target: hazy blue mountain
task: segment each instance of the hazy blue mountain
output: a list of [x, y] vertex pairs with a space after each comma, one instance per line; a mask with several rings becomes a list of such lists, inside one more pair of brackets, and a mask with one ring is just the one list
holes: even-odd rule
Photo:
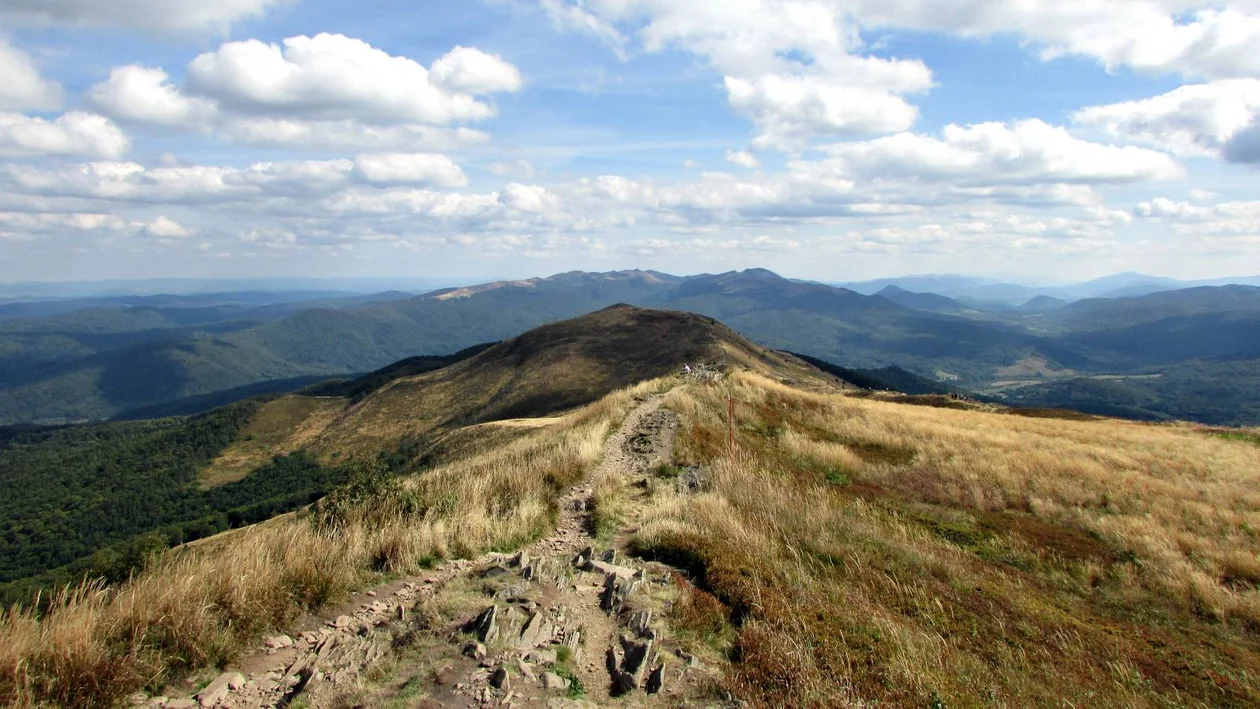
[[395, 290], [413, 293], [420, 293], [466, 283], [461, 279], [429, 278], [274, 278], [211, 279], [154, 279], [52, 282], [22, 282], [0, 283], [0, 302], [27, 300], [181, 294], [206, 294], [238, 292], [296, 293], [318, 291], [350, 295], [361, 295]]
[[879, 291], [877, 295], [900, 305], [917, 310], [944, 313], [959, 313], [968, 309], [965, 305], [950, 298], [933, 293], [915, 293], [896, 286], [890, 285]]
[[[93, 308], [42, 319], [0, 322], [0, 418], [0, 422], [92, 420], [238, 388], [244, 391], [261, 382], [364, 372], [411, 357], [447, 355], [477, 344], [505, 339], [537, 326], [622, 303], [699, 313], [722, 321], [764, 346], [798, 352], [857, 369], [899, 368], [956, 386], [982, 388], [994, 381], [1040, 370], [1116, 375], [1210, 357], [1250, 357], [1255, 351], [1260, 288], [1235, 286], [1167, 291], [1134, 298], [1084, 300], [1054, 308], [1048, 296], [1027, 299], [1048, 308], [979, 314], [944, 296], [888, 288], [880, 295], [786, 279], [763, 269], [682, 277], [647, 271], [604, 273], [571, 272], [549, 277], [443, 289], [413, 297], [387, 296], [312, 308], [282, 303], [253, 308], [224, 305], [182, 308]], [[1134, 280], [1126, 276], [1094, 285], [1102, 289]]]
[[933, 293], [954, 299], [971, 307], [983, 309], [998, 309], [1020, 305], [1038, 296], [1046, 296], [1070, 302], [1090, 298], [1134, 297], [1165, 291], [1178, 290], [1202, 286], [1249, 285], [1260, 285], [1260, 276], [1254, 276], [1220, 279], [1209, 281], [1185, 281], [1131, 272], [1127, 272], [1073, 284], [1048, 286], [1019, 284], [991, 279], [952, 275], [926, 275], [884, 279], [855, 283], [835, 284], [865, 294], [874, 294], [889, 286], [921, 293]]
[[1018, 306], [1017, 310], [1024, 312], [1041, 312], [1058, 309], [1068, 305], [1067, 301], [1049, 296], [1041, 295], [1043, 296], [1037, 296]]

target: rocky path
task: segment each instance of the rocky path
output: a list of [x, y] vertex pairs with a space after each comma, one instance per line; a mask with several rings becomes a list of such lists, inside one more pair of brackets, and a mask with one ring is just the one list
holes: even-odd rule
[[[692, 657], [663, 641], [652, 618], [673, 586], [668, 568], [621, 559], [616, 547], [599, 552], [591, 531], [591, 508], [596, 480], [610, 473], [644, 485], [654, 463], [668, 459], [677, 422], [674, 413], [661, 408], [659, 396], [643, 399], [606, 443], [600, 466], [560, 498], [557, 531], [514, 555], [488, 554], [474, 560], [454, 560], [418, 577], [403, 579], [369, 590], [343, 606], [302, 624], [295, 633], [268, 638], [262, 647], [192, 697], [134, 697], [133, 707], [279, 707], [300, 703], [310, 707], [369, 706], [389, 702], [396, 706], [557, 707], [602, 704], [614, 696], [635, 695], [638, 703], [678, 705], [703, 673]], [[412, 703], [401, 694], [420, 676], [414, 673], [402, 683], [378, 682], [377, 689], [365, 688], [364, 676], [415, 634], [427, 604], [457, 588], [475, 589], [463, 618], [452, 627], [424, 630], [440, 640], [429, 652], [430, 672]], [[392, 671], [398, 678], [407, 675], [405, 667]]]

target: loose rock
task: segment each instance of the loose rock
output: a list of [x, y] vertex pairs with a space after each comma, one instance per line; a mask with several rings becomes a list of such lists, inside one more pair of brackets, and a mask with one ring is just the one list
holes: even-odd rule
[[545, 672], [542, 678], [544, 688], [548, 690], [566, 690], [569, 686], [569, 680], [562, 678], [558, 675], [552, 672]]
[[235, 672], [222, 674], [195, 696], [202, 707], [212, 707], [223, 701], [232, 689], [238, 689], [244, 685], [245, 679], [241, 673]]

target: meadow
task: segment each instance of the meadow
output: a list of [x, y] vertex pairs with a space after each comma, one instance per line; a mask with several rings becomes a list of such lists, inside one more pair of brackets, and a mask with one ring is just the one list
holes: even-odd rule
[[[910, 406], [867, 398], [800, 391], [744, 371], [717, 386], [676, 388], [666, 402], [682, 417], [675, 462], [708, 469], [708, 489], [690, 496], [667, 484], [655, 486], [631, 544], [637, 553], [688, 568], [700, 588], [718, 599], [709, 612], [734, 631], [719, 650], [732, 660], [730, 691], [761, 706], [833, 706], [883, 704], [902, 706], [1255, 706], [1260, 700], [1260, 560], [1260, 447], [1246, 436], [1225, 439], [1202, 427], [1020, 417], [1002, 413]], [[728, 451], [728, 401], [734, 400], [735, 453]]]

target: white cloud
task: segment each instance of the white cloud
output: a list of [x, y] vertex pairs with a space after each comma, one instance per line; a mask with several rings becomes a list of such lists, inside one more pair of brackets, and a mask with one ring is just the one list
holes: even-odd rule
[[84, 156], [102, 158], [118, 158], [130, 149], [130, 142], [121, 130], [108, 119], [98, 115], [76, 111], [67, 113], [52, 121], [13, 113], [0, 113], [0, 156], [9, 157], [44, 156]]
[[209, 3], [202, 0], [4, 0], [0, 5], [0, 18], [15, 23], [58, 24], [74, 26], [102, 26], [132, 28], [153, 31], [204, 31], [225, 32], [234, 23], [245, 18], [261, 16], [269, 9], [289, 0], [215, 0]]
[[870, 141], [834, 144], [826, 149], [832, 158], [815, 163], [795, 161], [792, 169], [801, 174], [862, 181], [891, 179], [921, 182], [951, 182], [959, 185], [1104, 184], [1169, 179], [1180, 176], [1181, 168], [1166, 154], [1147, 149], [1098, 144], [1073, 137], [1064, 129], [1033, 119], [1010, 124], [986, 123], [967, 126], [947, 125], [939, 138], [906, 133]]
[[747, 169], [754, 170], [760, 168], [761, 164], [759, 160], [753, 155], [746, 151], [732, 151], [728, 150], [726, 153], [726, 160], [733, 164]]
[[1221, 203], [1213, 205], [1199, 205], [1162, 198], [1158, 198], [1137, 204], [1133, 211], [1139, 218], [1164, 220], [1171, 224], [1174, 232], [1181, 235], [1204, 238], [1247, 239], [1260, 237], [1260, 201], [1241, 201]]
[[[428, 69], [410, 58], [393, 56], [360, 40], [336, 34], [320, 34], [313, 37], [301, 36], [286, 38], [280, 46], [253, 40], [225, 43], [216, 51], [199, 55], [188, 65], [187, 91], [215, 100], [223, 109], [245, 114], [299, 117], [308, 120], [354, 120], [369, 124], [417, 123], [435, 125], [481, 120], [495, 115], [493, 107], [460, 90], [435, 82]], [[486, 68], [498, 67], [500, 74], [511, 66], [491, 57], [489, 63], [471, 60], [470, 50], [459, 48], [436, 62], [449, 80], [475, 85], [476, 93], [504, 89], [504, 77]]]
[[336, 35], [288, 38], [281, 46], [252, 40], [222, 44], [216, 51], [199, 55], [188, 65], [185, 86], [175, 86], [163, 69], [132, 65], [113, 68], [109, 78], [93, 87], [86, 96], [98, 109], [120, 120], [162, 126], [201, 130], [230, 142], [320, 150], [348, 149], [411, 152], [448, 150], [488, 142], [488, 134], [457, 124], [493, 116], [494, 108], [475, 96], [520, 89], [520, 72], [500, 58], [469, 47], [457, 47], [434, 63], [433, 72], [409, 58], [391, 56], [359, 40]]
[[[905, 62], [889, 62], [890, 68], [904, 69], [906, 75], [881, 86], [866, 85], [872, 78], [853, 76], [838, 78], [798, 74], [765, 74], [751, 79], [726, 76], [725, 85], [731, 107], [737, 112], [750, 118], [760, 130], [754, 142], [757, 146], [789, 149], [819, 135], [857, 136], [908, 130], [918, 117], [918, 110], [897, 93], [924, 90], [931, 85], [930, 73], [921, 65]], [[895, 73], [872, 67], [872, 74]]]
[[444, 155], [425, 153], [389, 153], [381, 154], [359, 155], [355, 160], [355, 169], [362, 178], [373, 183], [406, 183], [429, 184], [441, 187], [456, 187], [466, 185], [468, 180], [460, 167]]
[[513, 183], [509, 183], [502, 191], [500, 195], [500, 203], [509, 208], [525, 212], [536, 213], [541, 213], [559, 206], [559, 198], [543, 187]]
[[58, 83], [43, 79], [34, 63], [26, 53], [11, 45], [6, 38], [0, 35], [0, 76], [4, 77], [0, 84], [0, 110], [18, 111], [35, 110], [53, 110], [59, 107], [61, 98], [61, 88]]
[[1226, 144], [1260, 115], [1260, 79], [1236, 79], [1184, 86], [1162, 95], [1135, 101], [1089, 107], [1076, 112], [1072, 118], [1079, 123], [1100, 126], [1111, 134], [1131, 140], [1159, 146], [1179, 154], [1190, 156], [1218, 155]]
[[142, 230], [146, 235], [160, 239], [182, 239], [192, 236], [194, 231], [165, 216], [158, 216], [153, 220], [143, 225]]
[[86, 96], [97, 108], [118, 119], [169, 126], [195, 126], [204, 124], [214, 117], [216, 110], [214, 103], [195, 97], [186, 97], [174, 86], [167, 81], [168, 75], [163, 69], [130, 65], [113, 68], [106, 82], [95, 85]]
[[1105, 3], [1056, 0], [958, 0], [946, 3], [935, 0], [846, 0], [845, 5], [864, 26], [940, 31], [967, 36], [1014, 34], [1040, 47], [1042, 57], [1049, 60], [1068, 54], [1094, 58], [1109, 68], [1127, 67], [1151, 73], [1175, 72], [1194, 77], [1229, 78], [1260, 75], [1260, 54], [1253, 50], [1260, 41], [1260, 6], [1252, 0], [1217, 2], [1209, 0], [1109, 0]]
[[522, 78], [517, 68], [496, 55], [487, 54], [473, 47], [457, 46], [432, 64], [431, 76], [435, 83], [452, 92], [472, 94], [486, 94], [498, 92], [517, 92], [522, 86]]

